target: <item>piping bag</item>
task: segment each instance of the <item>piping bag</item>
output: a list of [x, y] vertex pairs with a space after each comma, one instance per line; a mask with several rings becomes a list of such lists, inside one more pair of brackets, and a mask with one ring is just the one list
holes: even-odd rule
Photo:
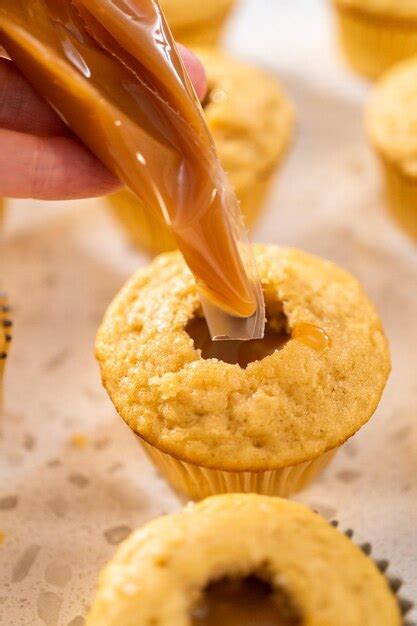
[[144, 205], [170, 227], [188, 266], [196, 280], [204, 313], [213, 339], [249, 339], [263, 337], [265, 316], [263, 295], [252, 252], [248, 243], [237, 199], [219, 162], [211, 135], [206, 125], [202, 109], [157, 0], [0, 0], [0, 44], [30, 83], [52, 106], [65, 122], [93, 153], [140, 198]]

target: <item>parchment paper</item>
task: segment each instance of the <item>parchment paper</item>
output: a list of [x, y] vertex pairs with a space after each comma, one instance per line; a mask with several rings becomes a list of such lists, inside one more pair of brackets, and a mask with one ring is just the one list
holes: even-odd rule
[[[182, 503], [156, 473], [113, 408], [100, 384], [97, 366], [92, 355], [95, 333], [107, 304], [133, 270], [148, 261], [132, 249], [100, 201], [49, 204], [17, 201], [10, 203], [0, 261], [1, 278], [10, 294], [14, 312], [14, 342], [7, 374], [6, 409], [1, 422], [0, 459], [0, 529], [5, 535], [0, 551], [0, 624], [6, 626], [81, 626], [100, 567], [112, 556], [116, 544], [134, 528], [159, 514], [178, 509]], [[323, 477], [296, 498], [315, 508], [329, 519], [338, 518], [342, 528], [354, 528], [358, 541], [371, 541], [375, 557], [390, 559], [390, 571], [404, 579], [403, 596], [417, 598], [417, 360], [417, 250], [386, 216], [379, 170], [362, 132], [362, 106], [369, 87], [345, 68], [338, 54], [327, 4], [318, 0], [246, 0], [234, 19], [228, 39], [231, 50], [268, 67], [284, 81], [298, 108], [298, 132], [293, 151], [277, 182], [265, 214], [254, 235], [257, 240], [297, 246], [332, 259], [355, 274], [362, 281], [379, 310], [392, 345], [393, 372], [382, 402], [372, 421], [347, 444]]]

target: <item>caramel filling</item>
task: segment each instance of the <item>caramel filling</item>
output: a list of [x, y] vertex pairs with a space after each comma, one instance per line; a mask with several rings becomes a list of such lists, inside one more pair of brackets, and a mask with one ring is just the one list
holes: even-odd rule
[[[11, 58], [39, 93], [45, 97], [80, 138], [119, 178], [139, 196], [146, 207], [169, 225], [204, 297], [217, 308], [236, 318], [248, 318], [264, 307], [251, 253], [238, 244], [243, 232], [238, 203], [221, 167], [200, 106], [157, 2], [153, 0], [2, 0], [0, 7], [0, 39]], [[258, 331], [247, 336], [260, 336], [262, 328], [258, 323]]]
[[205, 359], [215, 358], [226, 363], [235, 364], [239, 364], [241, 368], [245, 369], [249, 363], [261, 360], [267, 356], [282, 348], [290, 338], [281, 319], [279, 318], [271, 318], [267, 320], [263, 339], [257, 339], [246, 341], [212, 341], [206, 321], [203, 317], [195, 317], [189, 321], [186, 327], [187, 332], [193, 340], [195, 348], [201, 350], [201, 356]]
[[214, 358], [229, 364], [238, 364], [243, 370], [252, 362], [259, 361], [266, 357], [283, 348], [290, 339], [298, 340], [319, 354], [325, 351], [330, 345], [330, 339], [326, 332], [318, 326], [307, 323], [300, 323], [296, 325], [290, 335], [287, 325], [287, 319], [282, 311], [267, 316], [264, 338], [245, 341], [212, 341], [205, 318], [197, 315], [187, 323], [185, 330], [193, 340], [195, 348], [200, 350], [202, 358], [207, 359]]
[[288, 595], [281, 590], [275, 591], [269, 584], [253, 575], [243, 579], [234, 580], [230, 579], [223, 579], [209, 585], [204, 592], [202, 598], [191, 614], [191, 626], [302, 626], [302, 621], [299, 614]]

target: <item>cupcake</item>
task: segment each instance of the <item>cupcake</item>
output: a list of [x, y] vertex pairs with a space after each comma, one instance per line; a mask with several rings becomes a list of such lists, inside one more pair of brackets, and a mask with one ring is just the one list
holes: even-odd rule
[[160, 0], [160, 5], [163, 10], [176, 40], [188, 46], [192, 45], [214, 46], [218, 43], [223, 31], [225, 23], [236, 3], [235, 0], [214, 0], [199, 2], [192, 0]]
[[9, 308], [6, 295], [4, 292], [0, 291], [0, 409], [2, 408], [3, 386], [3, 380], [6, 361], [11, 340], [10, 328], [12, 323], [10, 319]]
[[366, 129], [371, 142], [382, 164], [385, 180], [389, 205], [391, 212], [398, 222], [413, 238], [417, 240], [417, 56], [399, 64], [384, 76], [377, 85], [370, 99], [366, 113]]
[[402, 618], [398, 602], [387, 581], [372, 561], [347, 537], [303, 505], [281, 499], [255, 495], [236, 494], [212, 497], [195, 506], [188, 506], [182, 512], [156, 519], [131, 535], [123, 544], [101, 575], [97, 593], [85, 626], [147, 626], [153, 624], [160, 626], [235, 626], [245, 624], [271, 624], [283, 626], [401, 626]]
[[378, 404], [390, 370], [388, 347], [378, 316], [356, 280], [333, 264], [297, 250], [258, 245], [254, 249], [266, 301], [267, 319], [265, 339], [248, 342], [211, 342], [202, 314], [195, 282], [178, 251], [161, 255], [146, 269], [141, 269], [128, 283], [109, 308], [97, 337], [96, 350], [104, 384], [118, 412], [130, 427], [157, 467], [176, 489], [195, 499], [222, 492], [254, 492], [285, 496], [307, 485], [328, 463], [338, 448], [370, 418]]
[[[260, 212], [276, 170], [288, 147], [293, 133], [294, 119], [293, 109], [275, 78], [258, 69], [237, 61], [226, 54], [214, 51], [198, 50], [198, 54], [206, 68], [209, 86], [208, 94], [203, 104], [208, 124], [213, 135], [220, 159], [238, 196], [247, 225], [251, 226]], [[132, 192], [125, 190], [111, 196], [111, 204], [118, 219], [136, 244], [153, 252], [165, 251], [177, 247], [168, 227], [149, 212]]]
[[372, 79], [376, 78], [392, 65], [417, 53], [417, 3], [413, 0], [333, 0], [338, 20], [339, 37], [342, 49], [353, 69], [360, 74]]

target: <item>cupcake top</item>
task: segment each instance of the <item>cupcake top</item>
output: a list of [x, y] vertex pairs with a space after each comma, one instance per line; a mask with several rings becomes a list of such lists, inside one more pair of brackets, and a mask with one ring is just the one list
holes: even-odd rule
[[333, 264], [297, 250], [259, 245], [254, 248], [265, 295], [270, 327], [285, 329], [289, 337], [281, 349], [260, 360], [249, 363], [244, 370], [240, 365], [203, 357], [187, 330], [191, 320], [200, 314], [197, 286], [178, 252], [161, 255], [147, 268], [137, 272], [110, 306], [97, 337], [96, 352], [101, 368], [103, 382], [119, 413], [134, 431], [151, 444], [179, 459], [211, 468], [235, 471], [273, 469], [310, 460], [343, 443], [369, 419], [377, 405], [386, 382], [390, 367], [387, 343], [377, 314], [356, 280]]
[[236, 583], [245, 579], [246, 590], [249, 577], [270, 586], [260, 603], [275, 602], [280, 619], [268, 621], [286, 626], [321, 626], [325, 624], [341, 626], [400, 626], [401, 620], [398, 604], [385, 579], [371, 560], [343, 534], [304, 506], [287, 500], [256, 495], [233, 494], [213, 497], [193, 506], [187, 506], [182, 512], [154, 520], [127, 539], [101, 575], [97, 596], [85, 626], [147, 626], [152, 623], [161, 626], [189, 626], [200, 623], [204, 611], [216, 609], [216, 596], [213, 592], [216, 582], [221, 592], [233, 579]]
[[338, 5], [350, 9], [373, 14], [380, 17], [397, 18], [417, 18], [417, 0], [333, 0]]
[[169, 24], [173, 29], [187, 27], [199, 22], [212, 20], [222, 15], [232, 8], [236, 0], [214, 0], [198, 2], [194, 0], [160, 0], [160, 4], [163, 11]]
[[383, 76], [375, 88], [368, 104], [366, 115], [366, 124], [367, 130], [373, 144], [383, 158], [396, 167], [405, 175], [413, 178], [417, 178], [417, 57], [414, 57], [397, 65]]
[[252, 187], [262, 175], [266, 176], [270, 170], [276, 167], [277, 160], [283, 155], [292, 137], [294, 128], [294, 110], [277, 79], [255, 67], [239, 61], [222, 52], [209, 49], [196, 49], [195, 51], [204, 64], [208, 78], [208, 94], [204, 103], [204, 107], [208, 125], [213, 135], [221, 162], [238, 194], [242, 189]]

